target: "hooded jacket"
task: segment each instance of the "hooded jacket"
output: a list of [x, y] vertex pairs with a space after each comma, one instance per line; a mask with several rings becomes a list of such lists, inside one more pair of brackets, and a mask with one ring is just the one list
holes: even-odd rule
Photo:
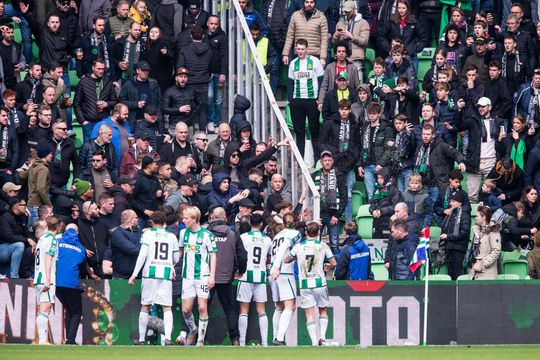
[[146, 210], [157, 210], [157, 198], [156, 194], [158, 190], [161, 190], [161, 186], [157, 177], [153, 175], [149, 175], [142, 170], [139, 170], [136, 179], [137, 180], [132, 195], [129, 200], [132, 207], [139, 217], [146, 219], [149, 217], [143, 212]]
[[366, 102], [361, 102], [358, 97], [355, 103], [353, 103], [351, 107], [351, 111], [360, 127], [363, 127], [364, 124], [369, 122], [367, 111], [367, 106], [371, 103], [372, 97], [371, 89], [369, 84], [363, 84], [358, 87], [356, 92], [360, 86], [365, 90], [368, 96]]
[[385, 76], [388, 78], [394, 78], [397, 80], [398, 77], [403, 77], [407, 79], [411, 92], [418, 92], [418, 83], [417, 74], [412, 60], [412, 58], [403, 56], [401, 64], [397, 65], [393, 61], [386, 67], [385, 72]]
[[58, 243], [58, 257], [57, 268], [62, 270], [56, 272], [56, 286], [74, 289], [79, 288], [79, 277], [81, 265], [85, 263], [86, 259], [86, 250], [80, 242], [77, 232], [73, 229], [68, 229], [62, 236]]
[[518, 220], [517, 213], [517, 209], [513, 203], [503, 206], [502, 211], [508, 215], [502, 222], [502, 229], [501, 233], [502, 239], [502, 247], [504, 251], [511, 251], [510, 249], [520, 246], [524, 248], [528, 245], [529, 241], [527, 240], [522, 240], [521, 236], [525, 235], [527, 236], [531, 236], [530, 227], [524, 224]]
[[235, 139], [237, 139], [238, 129], [238, 125], [242, 120], [247, 122], [247, 118], [245, 112], [251, 107], [251, 103], [249, 99], [242, 95], [236, 94], [234, 101], [234, 111], [233, 109], [234, 114], [231, 118], [229, 122], [229, 126], [231, 127], [231, 136]]
[[140, 242], [142, 233], [138, 230], [127, 229], [122, 226], [118, 226], [111, 234], [111, 244], [113, 268], [113, 277], [115, 278], [128, 279], [133, 272], [141, 246]]
[[358, 234], [351, 235], [345, 240], [346, 244], [341, 250], [339, 255], [335, 273], [336, 280], [368, 280], [371, 272], [371, 261], [370, 250]]
[[[342, 40], [348, 41], [351, 49], [351, 55], [347, 58], [351, 61], [358, 60], [364, 60], [365, 51], [365, 47], [367, 47], [370, 35], [370, 26], [368, 22], [362, 18], [362, 14], [356, 12], [354, 19], [352, 19], [352, 26], [349, 30], [353, 36], [352, 39], [346, 39], [337, 31], [335, 31], [332, 40], [334, 44]], [[347, 23], [350, 22], [344, 19], [337, 23], [336, 29], [348, 29]]]
[[170, 42], [174, 42], [181, 30], [183, 22], [183, 7], [179, 4], [177, 0], [161, 0], [161, 2], [156, 6], [151, 23], [151, 27], [158, 26], [161, 30], [162, 34], [162, 38]]
[[498, 161], [493, 169], [491, 170], [486, 179], [493, 180], [495, 181], [497, 188], [505, 194], [506, 198], [503, 202], [504, 205], [514, 201], [518, 201], [520, 198], [522, 190], [524, 186], [524, 173], [516, 164], [512, 162], [512, 169], [509, 174], [505, 175], [502, 163], [504, 161]]
[[442, 49], [447, 50], [447, 61], [454, 69], [458, 75], [461, 74], [462, 66], [464, 63], [466, 56], [469, 51], [466, 46], [459, 41], [452, 46], [449, 45], [448, 40], [448, 31], [451, 27], [458, 32], [459, 35], [460, 31], [459, 28], [453, 24], [451, 24], [446, 28], [444, 42], [440, 42], [435, 51], [435, 53]]
[[222, 181], [231, 178], [225, 173], [221, 172], [214, 175], [212, 181], [213, 190], [208, 194], [207, 201], [209, 207], [215, 205], [222, 207], [226, 210], [228, 214], [232, 213], [233, 209], [237, 208], [237, 203], [230, 203], [229, 200], [239, 192], [238, 189], [230, 185], [229, 190], [225, 193], [221, 192], [219, 187]]
[[[189, 87], [190, 86], [180, 87], [175, 84], [168, 88], [163, 94], [162, 111], [164, 115], [169, 115], [169, 125], [172, 129], [178, 122], [182, 121], [191, 126], [193, 114], [196, 113], [196, 107], [195, 94], [193, 88]], [[192, 110], [190, 113], [183, 113], [178, 109], [184, 105], [190, 105]], [[187, 81], [190, 83], [191, 78]]]
[[214, 235], [214, 239], [216, 243], [218, 253], [220, 254], [217, 259], [215, 280], [217, 284], [227, 284], [231, 283], [236, 272], [242, 274], [246, 271], [247, 263], [247, 253], [243, 245], [243, 243], [238, 232], [230, 228], [224, 220], [216, 220], [211, 222], [210, 223], [207, 229]]
[[[439, 187], [443, 187], [447, 184], [449, 171], [452, 169], [454, 162], [460, 163], [463, 162], [463, 155], [455, 149], [444, 142], [441, 137], [435, 137], [428, 146], [430, 147], [429, 166], [429, 171], [421, 173], [424, 180], [424, 185], [431, 187], [435, 186]], [[421, 142], [417, 147], [415, 163], [424, 144]]]
[[404, 28], [400, 30], [400, 24], [396, 23], [394, 18], [385, 23], [379, 23], [379, 27], [382, 27], [379, 39], [380, 44], [384, 54], [390, 53], [391, 48], [391, 40], [395, 38], [399, 38], [403, 40], [404, 46], [410, 56], [416, 56], [417, 53], [421, 52], [424, 47], [428, 44], [427, 34], [421, 27], [413, 17], [410, 22], [406, 23]]
[[415, 274], [411, 270], [409, 266], [414, 255], [418, 241], [417, 235], [413, 233], [408, 233], [405, 237], [399, 240], [395, 240], [395, 251], [391, 260], [392, 277], [391, 280], [414, 280]]
[[320, 151], [329, 150], [333, 155], [335, 167], [344, 173], [345, 173], [353, 169], [358, 162], [360, 145], [357, 134], [359, 133], [359, 127], [353, 115], [348, 118], [349, 126], [349, 137], [348, 148], [341, 151], [339, 151], [340, 141], [341, 120], [339, 114], [333, 116], [324, 122], [320, 133], [319, 142]]
[[385, 230], [389, 229], [390, 218], [394, 213], [394, 208], [397, 203], [403, 201], [403, 197], [401, 193], [393, 183], [391, 174], [388, 168], [383, 167], [375, 176], [376, 186], [378, 186], [377, 179], [379, 175], [382, 175], [384, 179], [384, 189], [381, 189], [381, 192], [387, 192], [386, 196], [376, 199], [375, 192], [370, 201], [369, 211], [371, 214], [376, 210], [380, 210], [380, 216], [373, 219], [373, 228], [376, 228]]
[[211, 72], [214, 74], [219, 74], [228, 75], [228, 40], [227, 35], [220, 27], [215, 33], [211, 33], [207, 30], [206, 35], [203, 40], [208, 43], [212, 51]]
[[182, 67], [186, 67], [189, 71], [189, 85], [199, 85], [208, 84], [210, 80], [211, 70], [211, 63], [213, 55], [211, 48], [206, 42], [194, 42], [183, 48], [178, 55], [177, 60], [177, 68]]
[[49, 165], [42, 159], [37, 159], [30, 168], [28, 172], [28, 206], [37, 207], [44, 205], [52, 205], [49, 197], [50, 181]]

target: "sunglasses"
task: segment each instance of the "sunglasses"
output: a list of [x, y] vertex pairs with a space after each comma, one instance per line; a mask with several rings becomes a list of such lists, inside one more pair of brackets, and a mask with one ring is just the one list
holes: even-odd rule
[[202, 138], [197, 138], [197, 140], [200, 140], [204, 142], [208, 142], [208, 139]]
[[58, 127], [55, 129], [63, 131], [67, 131], [67, 126], [66, 128], [62, 128]]
[[239, 154], [235, 153], [234, 153], [230, 155], [232, 156], [231, 157], [235, 158], [239, 157]]

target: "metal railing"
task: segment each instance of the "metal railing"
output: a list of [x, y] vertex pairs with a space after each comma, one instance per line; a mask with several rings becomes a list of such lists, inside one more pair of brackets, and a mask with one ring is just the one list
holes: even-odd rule
[[306, 191], [307, 197], [303, 206], [312, 210], [314, 219], [318, 219], [320, 215], [320, 198], [318, 190], [311, 177], [310, 171], [297, 147], [296, 142], [276, 101], [263, 66], [242, 11], [237, 0], [204, 0], [205, 7], [210, 13], [217, 14], [221, 20], [221, 26], [227, 34], [229, 42], [229, 76], [227, 81], [228, 119], [232, 118], [234, 107], [233, 105], [235, 94], [240, 94], [250, 99], [252, 106], [246, 113], [247, 119], [252, 124], [254, 140], [265, 141], [271, 136], [276, 143], [285, 138], [290, 138], [290, 151], [283, 147], [278, 155], [280, 171], [291, 188], [293, 201], [293, 205], [297, 203], [302, 191]]

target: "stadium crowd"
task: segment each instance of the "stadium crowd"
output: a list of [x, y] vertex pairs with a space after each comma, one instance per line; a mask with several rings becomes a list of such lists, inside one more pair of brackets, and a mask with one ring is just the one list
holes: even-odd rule
[[[382, 0], [293, 0], [239, 1], [273, 91], [288, 99], [295, 140], [302, 154], [312, 154], [320, 166], [312, 175], [321, 195], [321, 217], [316, 225], [305, 207], [305, 191], [294, 204], [291, 189], [275, 155], [292, 140], [253, 139], [253, 126], [245, 115], [251, 100], [239, 94], [232, 101], [235, 116], [227, 120], [221, 110], [228, 76], [228, 49], [231, 45], [216, 14], [209, 14], [198, 0], [54, 0], [0, 0], [0, 87], [3, 105], [0, 110], [0, 272], [9, 278], [33, 278], [40, 291], [39, 342], [47, 341], [47, 317], [55, 292], [71, 316], [66, 317], [67, 343], [74, 343], [82, 309], [78, 278], [144, 279], [139, 342], [144, 344], [150, 304], [163, 305], [166, 341], [171, 341], [172, 321], [171, 306], [181, 305], [187, 332], [180, 342], [203, 344], [208, 323], [206, 299], [216, 292], [224, 309], [232, 343], [245, 344], [249, 303], [256, 301], [263, 346], [267, 344], [266, 289], [267, 270], [277, 311], [272, 320], [276, 345], [284, 345], [285, 332], [295, 309], [294, 269], [286, 265], [297, 259], [300, 289], [313, 345], [325, 343], [327, 293], [315, 291], [325, 289], [326, 278], [361, 280], [373, 279], [369, 248], [359, 235], [351, 198], [356, 182], [364, 183], [373, 223], [372, 239], [388, 239], [385, 262], [391, 280], [413, 280], [421, 277], [409, 268], [423, 228], [438, 226], [442, 233], [431, 246], [435, 266], [445, 265], [452, 280], [467, 270], [471, 279], [495, 279], [502, 271], [501, 252], [528, 251], [529, 277], [540, 277], [539, 223], [540, 155], [540, 12], [536, 1], [480, 0]], [[433, 62], [422, 78], [418, 78], [420, 54], [433, 45]], [[146, 298], [144, 280], [163, 279], [167, 291], [146, 287], [146, 293], [168, 295]], [[196, 326], [191, 311], [198, 297], [199, 322]], [[316, 304], [320, 309], [318, 335], [312, 310]], [[169, 261], [157, 270], [148, 264], [159, 259]], [[242, 288], [235, 299], [233, 281], [237, 278]], [[282, 70], [288, 74], [287, 87], [279, 83]], [[324, 229], [328, 237], [328, 247], [318, 240]], [[36, 59], [31, 52], [34, 43], [40, 51]], [[311, 256], [307, 244], [319, 250]], [[76, 88], [69, 74], [76, 74]]]

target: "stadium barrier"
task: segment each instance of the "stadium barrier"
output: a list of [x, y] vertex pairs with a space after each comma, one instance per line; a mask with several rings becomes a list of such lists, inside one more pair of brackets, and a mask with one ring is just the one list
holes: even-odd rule
[[[428, 345], [458, 344], [525, 344], [540, 343], [540, 280], [515, 281], [439, 281], [431, 283], [428, 314]], [[346, 345], [420, 345], [422, 337], [424, 282], [334, 281], [328, 283], [330, 297], [328, 339]], [[130, 287], [125, 280], [109, 280], [97, 285], [90, 281], [84, 283], [85, 292], [83, 296], [83, 320], [78, 332], [77, 342], [90, 345], [132, 344], [137, 335], [140, 294], [140, 283]], [[36, 337], [35, 322], [36, 296], [30, 280], [5, 280], [0, 283], [0, 343], [33, 343]], [[209, 345], [230, 345], [224, 315], [218, 299], [214, 299], [210, 308], [210, 321], [206, 340]], [[311, 344], [306, 330], [304, 312], [299, 308], [291, 322], [286, 338], [288, 345], [306, 345]], [[62, 307], [58, 299], [50, 317], [50, 341], [60, 345], [64, 337]], [[247, 342], [258, 343], [258, 326], [257, 319], [253, 307], [250, 313]], [[175, 326], [174, 337], [179, 334], [181, 323], [180, 305], [176, 304], [174, 311]], [[271, 319], [275, 307], [270, 300], [267, 304], [267, 315]], [[272, 329], [270, 325], [269, 339], [273, 338]]]

